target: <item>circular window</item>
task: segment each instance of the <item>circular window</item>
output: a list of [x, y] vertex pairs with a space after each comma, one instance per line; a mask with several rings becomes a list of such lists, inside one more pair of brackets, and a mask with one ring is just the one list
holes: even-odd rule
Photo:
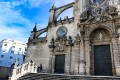
[[91, 0], [91, 2], [96, 4], [98, 3], [102, 3], [106, 0]]
[[67, 33], [67, 28], [63, 26], [59, 28], [58, 27], [57, 33], [56, 33], [58, 37], [65, 37]]

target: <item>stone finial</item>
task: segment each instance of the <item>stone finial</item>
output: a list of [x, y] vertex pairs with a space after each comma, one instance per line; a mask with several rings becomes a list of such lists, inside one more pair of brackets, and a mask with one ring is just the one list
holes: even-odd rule
[[55, 1], [52, 6], [52, 9], [55, 9], [56, 8], [55, 3]]
[[35, 25], [33, 29], [33, 32], [37, 32], [37, 26], [36, 28], [37, 23], [35, 23]]
[[33, 62], [31, 59], [30, 63], [32, 64]]
[[51, 50], [52, 52], [54, 50], [55, 46], [55, 42], [54, 38], [52, 38], [50, 43], [49, 47]]
[[60, 21], [62, 21], [61, 17], [60, 16]]
[[69, 19], [67, 15], [66, 17], [67, 21]]
[[75, 36], [76, 40], [77, 41], [75, 41], [78, 46], [81, 40], [81, 36], [78, 34]]
[[74, 45], [73, 42], [72, 38], [73, 37], [69, 36], [67, 41], [66, 46], [73, 46]]
[[33, 60], [30, 61], [30, 66], [34, 65], [33, 64]]

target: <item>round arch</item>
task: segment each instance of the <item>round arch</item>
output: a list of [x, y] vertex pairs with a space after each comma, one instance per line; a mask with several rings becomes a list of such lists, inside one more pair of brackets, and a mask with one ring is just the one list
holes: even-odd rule
[[[113, 33], [111, 28], [107, 26], [99, 26], [92, 28], [89, 33], [89, 37], [91, 41], [90, 45], [91, 47], [91, 54], [90, 58], [91, 58], [90, 64], [92, 65], [90, 65], [92, 69], [91, 70], [90, 72], [95, 75], [109, 76], [113, 75], [113, 65], [112, 63], [113, 59], [112, 54], [111, 50], [112, 52], [111, 45], [112, 47], [111, 42], [111, 38]], [[103, 69], [104, 71], [100, 71]], [[105, 70], [107, 72], [104, 72]], [[107, 63], [106, 61], [107, 59]]]
[[102, 29], [107, 31], [109, 34], [111, 38], [113, 33], [113, 32], [109, 26], [102, 25], [95, 27], [91, 28], [89, 32], [88, 31], [88, 35], [89, 39], [91, 35], [95, 30], [99, 29]]

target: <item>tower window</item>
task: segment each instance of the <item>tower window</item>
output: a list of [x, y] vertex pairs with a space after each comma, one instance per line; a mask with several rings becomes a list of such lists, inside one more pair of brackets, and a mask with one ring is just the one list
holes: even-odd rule
[[21, 58], [17, 58], [18, 62], [20, 59]]
[[1, 55], [1, 58], [4, 58], [4, 55]]
[[25, 51], [27, 51], [27, 48], [25, 48]]
[[10, 59], [13, 59], [12, 55], [11, 57], [10, 55]]
[[4, 46], [7, 46], [7, 44], [4, 44]]
[[21, 51], [21, 48], [19, 48], [19, 51]]
[[3, 49], [3, 52], [6, 52], [6, 49]]
[[11, 52], [12, 53], [14, 53], [13, 49]]

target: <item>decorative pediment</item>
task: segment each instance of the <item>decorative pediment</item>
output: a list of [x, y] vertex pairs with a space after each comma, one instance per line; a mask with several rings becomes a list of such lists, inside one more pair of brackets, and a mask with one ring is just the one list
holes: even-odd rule
[[113, 6], [103, 7], [99, 5], [95, 7], [90, 7], [92, 8], [85, 11], [81, 14], [81, 22], [86, 22], [84, 23], [93, 22], [98, 23], [103, 21], [110, 20], [115, 16], [116, 16], [118, 12], [117, 11], [115, 7]]
[[55, 41], [55, 47], [56, 45], [55, 50], [57, 52], [63, 52], [64, 50], [64, 49], [66, 42], [67, 38], [65, 37], [62, 38], [58, 37], [57, 37]]
[[67, 38], [66, 36], [62, 38], [58, 37], [56, 39], [52, 39], [50, 43], [49, 48], [51, 49], [52, 53], [53, 51], [58, 52], [63, 52], [64, 51], [66, 46], [73, 46], [74, 45], [73, 42], [72, 37], [70, 36]]

